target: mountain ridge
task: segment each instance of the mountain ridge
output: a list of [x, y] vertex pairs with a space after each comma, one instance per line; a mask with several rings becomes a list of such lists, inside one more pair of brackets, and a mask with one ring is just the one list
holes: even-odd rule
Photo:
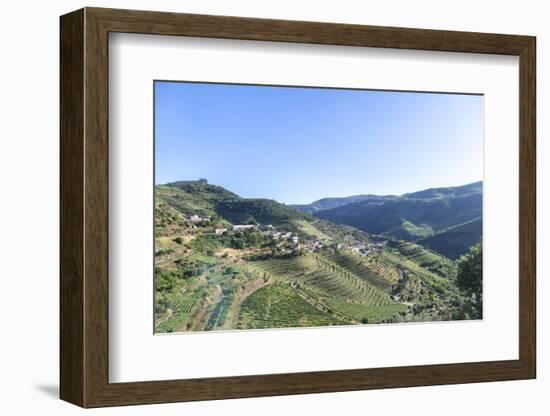
[[398, 198], [398, 196], [392, 195], [359, 194], [361, 195], [354, 195], [346, 197], [328, 197], [317, 200], [309, 204], [290, 204], [288, 205], [298, 210], [312, 214], [316, 213], [316, 212], [334, 208], [352, 203], [360, 202], [368, 200], [378, 201], [387, 200]]
[[361, 202], [367, 200], [392, 200], [405, 197], [410, 198], [420, 197], [423, 194], [432, 194], [451, 189], [460, 190], [479, 186], [481, 189], [483, 182], [481, 181], [476, 181], [462, 185], [446, 187], [436, 187], [428, 188], [418, 191], [410, 192], [399, 195], [389, 194], [382, 195], [374, 194], [360, 194], [341, 197], [324, 197], [307, 204], [287, 204], [290, 206], [301, 211], [311, 213], [334, 208], [352, 203]]
[[449, 244], [444, 241], [445, 235], [449, 238], [456, 234], [450, 233], [441, 235], [435, 240], [425, 240], [451, 227], [457, 226], [482, 217], [482, 197], [483, 183], [479, 181], [456, 187], [447, 187], [431, 188], [402, 195], [394, 198], [381, 200], [369, 199], [342, 205], [334, 208], [316, 211], [315, 216], [334, 223], [350, 225], [371, 234], [389, 235], [408, 241], [425, 241], [434, 243], [432, 249], [439, 247], [444, 247], [445, 255], [456, 258], [467, 250], [466, 242], [477, 242], [481, 237], [481, 226], [472, 226], [462, 229], [461, 239], [465, 244]]
[[450, 258], [456, 259], [481, 238], [482, 194], [483, 183], [480, 181], [455, 187], [437, 187], [404, 194], [400, 196], [364, 194], [341, 198], [324, 198], [308, 205], [286, 205], [270, 199], [254, 198], [244, 198], [220, 186], [211, 184], [205, 179], [193, 181], [179, 181], [157, 186], [159, 197], [187, 214], [191, 213], [222, 218], [233, 223], [247, 224], [257, 222], [276, 225], [295, 230], [297, 222], [304, 221], [311, 223], [322, 221], [318, 226], [325, 229], [333, 228], [340, 234], [339, 226], [347, 226], [348, 232], [364, 232], [371, 235], [385, 235], [421, 244]]

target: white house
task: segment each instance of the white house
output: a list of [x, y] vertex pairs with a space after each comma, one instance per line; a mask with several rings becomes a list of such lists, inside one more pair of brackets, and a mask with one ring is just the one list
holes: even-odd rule
[[218, 228], [216, 229], [215, 230], [215, 234], [218, 235], [222, 235], [226, 233], [227, 231], [227, 229], [225, 228]]
[[233, 231], [246, 230], [252, 229], [256, 226], [254, 225], [233, 225]]
[[195, 214], [191, 216], [190, 219], [193, 222], [198, 222], [202, 221], [202, 219], [199, 215]]

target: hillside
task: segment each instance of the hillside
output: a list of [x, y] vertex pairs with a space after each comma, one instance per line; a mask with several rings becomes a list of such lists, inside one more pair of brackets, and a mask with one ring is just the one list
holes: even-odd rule
[[[314, 216], [339, 224], [346, 224], [360, 229], [372, 234], [391, 235], [405, 240], [414, 241], [425, 239], [438, 234], [438, 238], [432, 241], [430, 247], [437, 249], [442, 248], [455, 257], [459, 250], [461, 255], [466, 248], [463, 243], [458, 244], [452, 249], [443, 248], [451, 245], [451, 241], [445, 241], [449, 238], [454, 238], [456, 234], [442, 232], [448, 229], [478, 219], [482, 214], [482, 182], [478, 182], [458, 187], [439, 188], [429, 189], [388, 199], [370, 199], [316, 212]], [[480, 227], [471, 226], [461, 228], [461, 241], [478, 241], [481, 235]]]
[[199, 180], [155, 186], [155, 332], [166, 332], [334, 325], [461, 319], [461, 306], [464, 301], [455, 284], [456, 267], [454, 262], [419, 245], [392, 237], [372, 236], [354, 227], [331, 223], [272, 200], [243, 198], [221, 187]]
[[434, 235], [424, 239], [419, 240], [418, 243], [424, 246], [440, 253], [451, 259], [458, 259], [460, 255], [465, 253], [468, 249], [479, 241], [482, 234], [482, 217], [439, 231]]
[[155, 203], [165, 203], [183, 214], [189, 215], [196, 214], [203, 216], [215, 215], [215, 204], [221, 201], [234, 199], [240, 197], [222, 187], [210, 184], [205, 180], [199, 180], [197, 181], [182, 181], [161, 185], [155, 186]]
[[283, 226], [293, 227], [295, 221], [304, 220], [310, 222], [316, 220], [308, 214], [299, 211], [273, 200], [263, 199], [248, 199], [236, 198], [234, 199], [226, 199], [215, 202], [214, 208], [219, 215], [234, 223], [259, 223]]

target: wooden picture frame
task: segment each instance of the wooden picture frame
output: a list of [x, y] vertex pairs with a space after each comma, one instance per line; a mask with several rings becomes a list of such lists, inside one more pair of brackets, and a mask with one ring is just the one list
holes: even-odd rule
[[[83, 407], [92, 407], [345, 391], [536, 378], [536, 230], [535, 55], [535, 37], [323, 23], [92, 8], [86, 8], [61, 16], [61, 78], [60, 105], [61, 115], [60, 222], [60, 395], [62, 399]], [[519, 349], [518, 360], [297, 373], [126, 383], [110, 383], [108, 377], [108, 171], [108, 36], [111, 32], [288, 42], [492, 54], [514, 55], [519, 57], [520, 74], [519, 143], [520, 158]]]

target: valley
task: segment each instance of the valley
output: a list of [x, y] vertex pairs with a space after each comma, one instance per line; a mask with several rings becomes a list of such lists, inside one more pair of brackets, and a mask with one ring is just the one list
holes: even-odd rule
[[[468, 301], [456, 283], [457, 275], [456, 248], [446, 242], [446, 235], [465, 237], [461, 244], [473, 245], [480, 239], [469, 239], [469, 216], [476, 215], [475, 208], [467, 215], [451, 208], [452, 215], [438, 217], [438, 222], [427, 225], [411, 217], [409, 228], [430, 226], [429, 231], [410, 238], [397, 232], [372, 232], [350, 221], [336, 221], [330, 211], [352, 206], [353, 213], [357, 210], [356, 204], [393, 204], [400, 198], [365, 196], [336, 207], [333, 200], [327, 210], [307, 210], [285, 205], [272, 200], [242, 198], [230, 191], [201, 179], [196, 181], [182, 181], [155, 186], [155, 332], [159, 333], [369, 324], [464, 319], [472, 319], [463, 310]], [[467, 225], [462, 230], [457, 218]], [[386, 222], [392, 227], [395, 220], [390, 219]]]
[[475, 182], [464, 186], [429, 189], [397, 196], [393, 195], [362, 195], [340, 198], [325, 198], [307, 205], [292, 205], [298, 210], [309, 213], [317, 217], [334, 223], [352, 226], [371, 234], [381, 234], [419, 243], [449, 258], [457, 259], [467, 251], [469, 247], [478, 242], [482, 233], [482, 206], [483, 186], [482, 182]]

